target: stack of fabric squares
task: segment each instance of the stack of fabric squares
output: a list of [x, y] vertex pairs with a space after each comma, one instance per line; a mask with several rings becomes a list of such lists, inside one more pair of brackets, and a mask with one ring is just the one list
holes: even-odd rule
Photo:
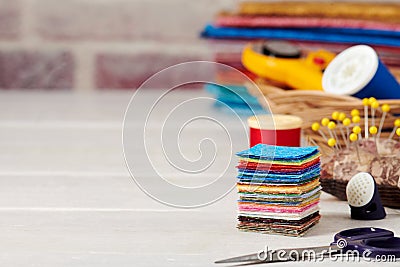
[[238, 208], [239, 206], [238, 229], [245, 231], [250, 231], [273, 234], [281, 234], [293, 236], [301, 236], [320, 220], [319, 207], [320, 192], [321, 188], [319, 179], [320, 175], [320, 154], [317, 147], [287, 147], [259, 144], [249, 149], [236, 154], [240, 157], [238, 168], [238, 179], [237, 186], [239, 195]]

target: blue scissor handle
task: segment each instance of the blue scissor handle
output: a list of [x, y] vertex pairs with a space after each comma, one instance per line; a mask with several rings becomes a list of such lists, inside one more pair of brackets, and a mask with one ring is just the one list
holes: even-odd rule
[[[369, 257], [375, 257], [378, 255], [392, 255], [396, 257], [396, 258], [400, 257], [400, 237], [394, 237], [394, 233], [392, 231], [384, 229], [371, 227], [366, 227], [364, 228], [356, 228], [344, 230], [338, 233], [334, 237], [334, 242], [330, 245], [342, 245], [341, 247], [343, 251], [356, 250], [362, 255]], [[347, 243], [343, 247], [343, 239]]]
[[375, 257], [378, 255], [391, 255], [397, 258], [400, 258], [400, 237], [387, 237], [389, 238], [375, 239], [368, 239], [356, 241], [352, 244], [353, 248], [357, 250], [361, 253], [368, 251], [368, 257]]
[[338, 233], [334, 236], [334, 242], [332, 243], [336, 243], [339, 239], [344, 239], [348, 242], [359, 240], [370, 239], [378, 239], [383, 238], [394, 237], [394, 233], [391, 231], [386, 229], [371, 227], [366, 227], [362, 228], [356, 228], [344, 230]]

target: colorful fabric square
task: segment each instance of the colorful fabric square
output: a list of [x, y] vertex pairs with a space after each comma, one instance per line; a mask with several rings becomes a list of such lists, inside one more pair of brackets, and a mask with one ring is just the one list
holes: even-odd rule
[[277, 161], [288, 162], [294, 161], [297, 162], [301, 161], [302, 162], [307, 161], [307, 159], [317, 154], [319, 154], [318, 147], [295, 147], [275, 146], [262, 144], [258, 144], [250, 148], [250, 149], [239, 152], [236, 155], [242, 158], [246, 158], [247, 157], [256, 159]]
[[281, 234], [291, 236], [302, 236], [313, 226], [318, 223], [320, 217], [319, 212], [320, 190], [320, 154], [317, 147], [284, 147], [259, 144], [249, 149], [236, 154], [239, 158], [237, 182], [237, 188], [239, 197], [238, 204], [238, 230], [272, 234]]

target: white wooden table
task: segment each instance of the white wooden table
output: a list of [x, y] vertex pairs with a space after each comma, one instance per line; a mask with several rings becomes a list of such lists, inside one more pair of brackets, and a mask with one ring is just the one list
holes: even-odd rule
[[[218, 259], [249, 253], [262, 249], [267, 245], [271, 248], [312, 246], [328, 244], [336, 232], [342, 229], [363, 226], [388, 227], [400, 235], [400, 214], [389, 209], [387, 219], [374, 222], [353, 221], [349, 217], [349, 209], [346, 203], [324, 193], [321, 202], [322, 221], [304, 237], [297, 238], [240, 232], [236, 230], [236, 194], [235, 189], [218, 202], [201, 208], [183, 209], [163, 205], [144, 194], [132, 180], [125, 165], [122, 152], [121, 131], [124, 111], [133, 92], [101, 92], [93, 94], [81, 94], [65, 92], [4, 92], [0, 96], [0, 266], [192, 266], [214, 266], [213, 262]], [[180, 95], [184, 98], [205, 95], [203, 91], [189, 91]], [[321, 263], [297, 263], [298, 266], [321, 265]], [[338, 266], [336, 262], [324, 261], [325, 266]], [[209, 111], [212, 107], [207, 105], [200, 108]], [[364, 262], [345, 264], [362, 266]], [[279, 263], [273, 266], [290, 265], [286, 263]]]

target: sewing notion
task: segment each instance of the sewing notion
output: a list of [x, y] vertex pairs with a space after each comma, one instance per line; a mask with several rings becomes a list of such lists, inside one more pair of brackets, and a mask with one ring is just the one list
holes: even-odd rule
[[386, 217], [386, 213], [381, 201], [377, 186], [374, 178], [368, 173], [360, 172], [351, 178], [346, 188], [346, 193], [349, 205], [351, 209], [351, 218], [359, 220], [378, 220], [382, 219]]
[[334, 58], [335, 54], [324, 50], [320, 50], [311, 52], [305, 57], [302, 56], [301, 52], [296, 46], [284, 41], [268, 41], [261, 43], [253, 43], [246, 45], [242, 53], [242, 64], [250, 71], [260, 77], [265, 78], [282, 83], [294, 89], [313, 90], [322, 90], [322, 72], [326, 67], [330, 61]]
[[[324, 154], [322, 168], [322, 177], [321, 181], [325, 191], [334, 195], [342, 199], [346, 199], [346, 186], [352, 177], [361, 172], [371, 174], [378, 187], [383, 205], [395, 208], [400, 208], [398, 198], [400, 194], [400, 144], [399, 140], [400, 134], [400, 119], [394, 119], [393, 115], [389, 114], [391, 107], [387, 104], [381, 104], [375, 97], [363, 98], [364, 109], [362, 114], [361, 110], [353, 109], [349, 115], [343, 112], [333, 112], [331, 117], [322, 118], [320, 122], [314, 122], [311, 127], [314, 132], [319, 134], [317, 143], [311, 138], [309, 138], [310, 144], [320, 143], [320, 147]], [[371, 193], [374, 189], [371, 183], [367, 188]]]
[[365, 227], [363, 228], [356, 228], [344, 230], [336, 234], [333, 241], [330, 245], [326, 246], [303, 248], [289, 248], [273, 250], [274, 251], [262, 251], [247, 255], [217, 261], [214, 263], [242, 263], [247, 265], [265, 263], [269, 263], [287, 261], [294, 261], [309, 260], [313, 258], [320, 259], [334, 255], [342, 255], [348, 252], [366, 258], [374, 258], [376, 259], [383, 256], [391, 257], [395, 259], [400, 257], [400, 237], [394, 237], [394, 233], [392, 231], [384, 229], [371, 227]]
[[256, 115], [248, 118], [248, 123], [250, 130], [250, 147], [254, 146], [260, 143], [272, 145], [285, 146], [291, 146], [296, 147], [300, 146], [301, 136], [301, 129], [303, 121], [300, 117], [289, 115]]
[[400, 86], [395, 78], [381, 61], [378, 56], [375, 50], [369, 46], [365, 45], [358, 45], [349, 48], [343, 51], [334, 58], [327, 67], [323, 75], [322, 82], [324, 91], [334, 94], [343, 95], [351, 95], [359, 98], [374, 97], [378, 99], [400, 99]]

